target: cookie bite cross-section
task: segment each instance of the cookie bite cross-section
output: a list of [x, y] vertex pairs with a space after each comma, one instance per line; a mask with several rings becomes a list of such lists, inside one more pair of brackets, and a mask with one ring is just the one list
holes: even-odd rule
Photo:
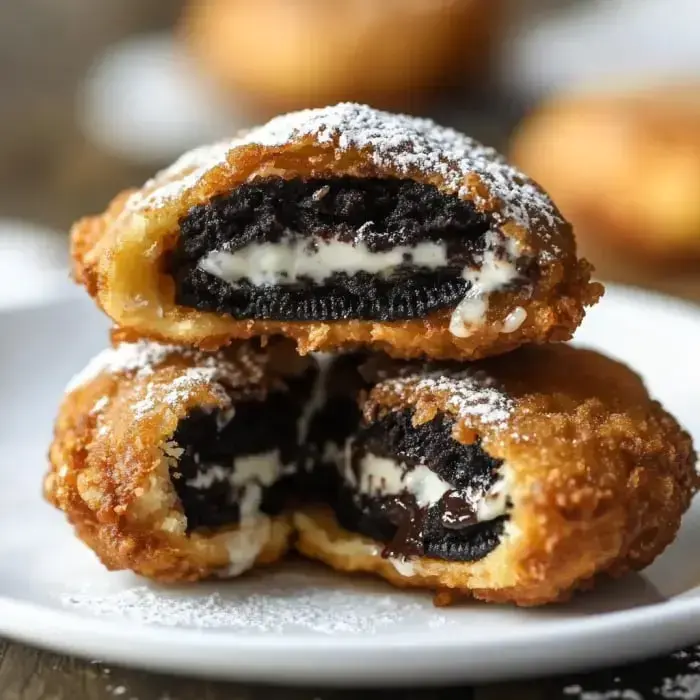
[[[481, 559], [497, 546], [508, 507], [507, 499], [499, 473], [503, 461], [492, 457], [483, 450], [477, 437], [467, 444], [455, 440], [456, 420], [448, 413], [439, 413], [425, 422], [416, 422], [412, 406], [408, 403], [389, 410], [366, 406], [366, 422], [347, 443], [334, 506], [339, 523], [348, 529], [385, 542], [384, 554], [400, 571], [409, 571], [414, 557], [435, 556], [445, 560], [474, 561]], [[507, 402], [502, 403], [497, 393], [484, 389], [482, 397], [485, 403], [475, 403], [474, 408], [483, 409], [482, 418], [488, 420], [488, 409], [496, 417], [508, 408]], [[471, 399], [475, 399], [475, 386], [466, 374], [454, 377], [452, 386], [456, 392], [470, 392]], [[440, 382], [426, 376], [424, 382], [440, 386]]]
[[301, 353], [363, 347], [402, 357], [469, 359], [505, 352], [525, 343], [568, 339], [602, 289], [590, 280], [589, 264], [577, 258], [572, 230], [542, 189], [492, 150], [461, 134], [427, 120], [381, 112], [361, 105], [343, 104], [281, 116], [234, 139], [190, 152], [137, 191], [121, 194], [103, 215], [82, 220], [73, 228], [74, 273], [107, 313], [126, 331], [167, 341], [213, 348], [235, 339], [278, 334], [294, 339]]
[[589, 587], [600, 574], [618, 575], [647, 567], [674, 538], [682, 517], [699, 485], [691, 439], [647, 392], [638, 376], [624, 366], [597, 353], [560, 344], [521, 349], [508, 355], [475, 363], [424, 367], [398, 364], [384, 369], [363, 403], [364, 419], [336, 459], [335, 487], [320, 504], [295, 512], [299, 551], [343, 571], [374, 572], [396, 585], [438, 590], [440, 602], [466, 595], [489, 601], [532, 606], [564, 599], [577, 589]]
[[347, 177], [308, 180], [268, 178], [238, 187], [229, 194], [192, 209], [180, 224], [180, 239], [168, 266], [176, 282], [176, 300], [184, 306], [222, 312], [239, 319], [321, 322], [348, 319], [389, 321], [421, 318], [435, 311], [455, 306], [464, 297], [468, 283], [461, 273], [484, 252], [489, 225], [486, 216], [478, 215], [470, 205], [433, 187], [409, 180]]
[[109, 569], [129, 569], [155, 580], [172, 581], [235, 576], [254, 566], [275, 561], [286, 551], [291, 533], [290, 497], [300, 462], [307, 403], [318, 374], [312, 358], [300, 358], [289, 344], [276, 343], [262, 350], [255, 342], [233, 345], [218, 353], [204, 353], [185, 348], [142, 341], [122, 344], [97, 356], [70, 386], [59, 413], [50, 454], [51, 468], [45, 480], [45, 494], [50, 502], [65, 512], [80, 538], [93, 549]]

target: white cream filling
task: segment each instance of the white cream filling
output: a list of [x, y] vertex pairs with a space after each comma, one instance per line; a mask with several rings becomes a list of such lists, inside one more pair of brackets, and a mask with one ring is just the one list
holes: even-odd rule
[[[429, 269], [437, 269], [447, 265], [446, 243], [429, 241], [412, 246], [397, 246], [387, 251], [370, 251], [365, 243], [299, 238], [289, 236], [276, 243], [267, 242], [251, 244], [234, 252], [212, 251], [199, 261], [198, 266], [204, 271], [233, 286], [245, 279], [255, 286], [294, 284], [304, 277], [320, 284], [334, 273], [345, 273], [351, 276], [360, 272], [389, 277], [399, 265], [406, 263]], [[491, 294], [505, 288], [519, 277], [516, 262], [520, 254], [520, 244], [513, 239], [506, 239], [499, 231], [489, 231], [486, 235], [486, 247], [473, 266], [466, 267], [461, 274], [471, 287], [452, 313], [448, 330], [457, 337], [466, 337], [485, 324]], [[526, 310], [517, 306], [507, 317], [501, 329], [502, 333], [511, 333], [518, 329], [527, 318]]]
[[[507, 257], [503, 259], [496, 254], [498, 247], [504, 244], [503, 236], [491, 230], [486, 237], [486, 248], [477, 263], [476, 267], [465, 268], [462, 275], [465, 280], [470, 283], [470, 287], [463, 299], [455, 309], [451, 317], [449, 329], [452, 334], [458, 337], [467, 337], [475, 330], [483, 326], [486, 321], [490, 294], [505, 288], [519, 277], [516, 264], [520, 249], [518, 242], [512, 239], [505, 241]], [[516, 314], [509, 323], [512, 330], [501, 329], [507, 333], [516, 330], [524, 322], [526, 315]]]
[[[333, 356], [329, 353], [322, 353], [312, 353], [317, 362], [318, 369], [311, 395], [303, 408], [297, 424], [298, 436], [298, 445], [306, 445], [311, 424], [314, 417], [324, 406], [326, 399], [326, 385], [328, 373], [332, 365]], [[309, 456], [305, 465], [306, 470], [311, 468], [310, 456]]]
[[[253, 566], [258, 556], [271, 537], [272, 520], [260, 510], [264, 488], [271, 486], [283, 477], [296, 471], [296, 464], [283, 464], [279, 450], [275, 449], [266, 452], [235, 457], [230, 467], [215, 464], [201, 470], [192, 478], [184, 482], [191, 488], [204, 490], [220, 482], [228, 482], [232, 490], [231, 498], [238, 501], [240, 517], [235, 530], [216, 535], [214, 539], [225, 545], [230, 563], [215, 573], [222, 578], [235, 577]], [[164, 448], [164, 457], [168, 461], [169, 469], [175, 469], [184, 450], [174, 442], [167, 442]], [[232, 408], [216, 416], [220, 429], [233, 418], [236, 409]], [[195, 464], [200, 464], [199, 454], [194, 454]]]
[[264, 453], [235, 457], [232, 467], [226, 467], [219, 465], [211, 465], [205, 470], [199, 471], [195, 477], [186, 481], [187, 486], [196, 489], [207, 489], [217, 482], [228, 482], [236, 492], [238, 498], [241, 522], [260, 513], [260, 507], [264, 488], [271, 486], [284, 476], [294, 471], [295, 465], [285, 465], [281, 463], [279, 450], [272, 450]]
[[271, 530], [271, 520], [266, 516], [262, 515], [242, 520], [237, 530], [220, 535], [228, 552], [229, 560], [228, 566], [218, 571], [218, 577], [236, 577], [253, 566], [258, 556], [270, 538]]
[[[476, 521], [483, 522], [495, 519], [507, 513], [509, 505], [508, 498], [507, 470], [502, 469], [504, 475], [486, 491], [471, 488], [457, 489], [422, 464], [407, 471], [405, 464], [399, 461], [370, 454], [366, 454], [361, 460], [359, 466], [359, 481], [350, 465], [349, 452], [351, 441], [347, 442], [344, 479], [361, 493], [370, 496], [396, 495], [405, 490], [415, 497], [417, 504], [421, 507], [431, 507], [438, 503], [445, 494], [452, 492], [454, 496], [464, 499], [474, 509]], [[402, 577], [410, 577], [420, 573], [420, 563], [415, 557], [389, 557], [388, 560]]]
[[246, 279], [256, 286], [288, 284], [294, 284], [301, 278], [308, 278], [317, 283], [322, 282], [334, 273], [345, 273], [351, 276], [361, 272], [388, 276], [399, 266], [406, 263], [431, 269], [443, 267], [447, 264], [446, 246], [444, 242], [422, 242], [414, 246], [397, 246], [387, 251], [371, 251], [364, 242], [353, 243], [329, 240], [287, 237], [276, 243], [267, 242], [250, 244], [234, 252], [212, 251], [199, 261], [198, 266], [204, 271], [232, 285]]
[[414, 558], [390, 557], [389, 560], [399, 574], [405, 577], [411, 577], [417, 573], [417, 566], [418, 562]]
[[476, 502], [476, 517], [479, 522], [487, 521], [495, 519], [507, 513], [509, 508], [509, 496], [508, 471], [501, 467], [503, 476]]
[[362, 457], [359, 466], [359, 481], [353, 476], [353, 485], [360, 493], [371, 496], [397, 495], [405, 490], [415, 497], [417, 504], [421, 507], [428, 507], [437, 503], [452, 487], [426, 466], [420, 465], [407, 470], [404, 464], [393, 459], [381, 457], [368, 453]]
[[511, 333], [517, 330], [524, 323], [527, 318], [527, 312], [523, 307], [517, 306], [511, 311], [505, 319], [502, 325], [501, 330], [502, 333]]
[[361, 459], [359, 465], [359, 480], [355, 475], [349, 460], [345, 460], [344, 479], [360, 493], [371, 497], [393, 495], [406, 491], [414, 497], [419, 507], [430, 507], [435, 505], [449, 492], [466, 501], [474, 510], [477, 522], [492, 520], [505, 514], [508, 509], [508, 490], [505, 478], [501, 478], [486, 491], [471, 488], [463, 489], [456, 489], [423, 464], [410, 468], [400, 461], [367, 453]]
[[186, 481], [187, 486], [197, 489], [207, 489], [217, 482], [229, 482], [239, 503], [240, 519], [236, 530], [218, 536], [228, 550], [229, 565], [217, 572], [220, 577], [234, 577], [251, 568], [270, 537], [271, 527], [271, 519], [260, 511], [264, 487], [271, 486], [284, 476], [294, 470], [294, 465], [285, 465], [281, 462], [279, 449], [262, 453], [242, 456], [234, 458], [232, 467], [213, 465], [201, 471], [193, 478]]

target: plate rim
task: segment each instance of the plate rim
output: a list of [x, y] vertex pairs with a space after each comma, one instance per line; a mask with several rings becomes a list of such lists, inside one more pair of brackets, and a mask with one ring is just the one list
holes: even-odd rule
[[[247, 635], [223, 631], [158, 627], [77, 615], [24, 601], [14, 601], [9, 605], [0, 597], [0, 630], [7, 637], [64, 654], [176, 675], [283, 685], [326, 684], [333, 687], [440, 685], [457, 682], [472, 683], [550, 676], [555, 674], [618, 665], [668, 651], [697, 641], [697, 624], [700, 619], [700, 604], [662, 604], [590, 617], [583, 626], [581, 618], [544, 622], [536, 629], [513, 634], [513, 629], [490, 641], [484, 637], [467, 641], [454, 634], [435, 639], [436, 629], [427, 637], [412, 634], [387, 640], [387, 635], [305, 637], [301, 643], [291, 635]], [[660, 643], [650, 633], [661, 625], [667, 630]], [[281, 665], [269, 660], [282, 651], [286, 659]], [[565, 655], [553, 658], [553, 645], [568, 651]], [[599, 643], [606, 632], [610, 633], [604, 646]], [[636, 646], [626, 647], [623, 643], [635, 639]], [[580, 650], [598, 646], [593, 654]], [[543, 636], [542, 625], [553, 631]], [[365, 674], [355, 675], [360, 664]], [[460, 661], [472, 654], [471, 663]], [[615, 643], [616, 653], [610, 653], [610, 645]], [[618, 624], [619, 617], [633, 618]]]
[[[441, 653], [503, 652], [504, 647], [512, 653], [520, 646], [535, 644], [545, 650], [555, 644], [578, 646], [594, 643], [607, 635], [609, 639], [630, 639], [659, 629], [660, 624], [672, 629], [673, 642], [656, 645], [647, 640], [643, 651], [613, 654], [611, 663], [638, 658], [653, 649], [659, 652], [696, 639], [699, 633], [691, 631], [700, 623], [700, 597], [680, 597], [629, 609], [552, 619], [538, 619], [534, 624], [497, 626], [493, 631], [486, 625], [480, 627], [476, 636], [455, 626], [431, 628], [428, 634], [379, 631], [368, 634], [252, 634], [231, 629], [200, 628], [147, 624], [125, 618], [91, 615], [10, 596], [0, 591], [0, 633], [10, 638], [89, 658], [99, 657], [132, 666], [192, 675], [291, 683], [314, 683], [314, 678], [302, 670], [278, 673], [268, 659], [264, 676], [259, 666], [248, 668], [234, 662], [224, 668], [223, 654], [250, 660], [251, 656], [283, 652], [294, 657], [308, 653], [315, 654], [317, 663], [342, 664], [344, 653], [357, 657], [378, 654], [429, 652], [431, 658]], [[700, 332], [700, 307], [689, 301], [634, 287], [607, 283], [605, 295], [623, 305], [643, 306], [654, 313], [674, 311], [679, 321], [696, 323]], [[76, 299], [62, 298], [43, 305], [0, 309], [0, 324], [10, 316], [35, 312], [47, 307], [76, 305]], [[464, 680], [496, 677], [466, 662], [457, 677]], [[193, 654], [193, 663], [183, 668], [173, 666], [172, 659], [189, 651]], [[500, 677], [512, 678], [551, 673], [551, 667], [538, 668], [531, 674], [521, 671]], [[381, 678], [370, 674], [367, 679], [355, 678], [355, 684], [381, 683]], [[559, 659], [557, 670], [578, 668], [577, 663], [568, 664]], [[203, 666], [200, 655], [206, 652], [212, 656]], [[401, 595], [400, 591], [387, 588], [387, 595]], [[419, 675], [422, 681], [430, 683], [431, 677]], [[340, 678], [334, 685], [347, 684]]]

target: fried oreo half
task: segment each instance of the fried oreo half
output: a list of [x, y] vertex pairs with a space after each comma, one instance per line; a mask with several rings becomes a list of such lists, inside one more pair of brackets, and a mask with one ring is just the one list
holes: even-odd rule
[[577, 257], [573, 232], [544, 191], [494, 152], [469, 138], [427, 120], [391, 114], [351, 103], [281, 116], [234, 139], [190, 152], [141, 188], [118, 196], [103, 215], [79, 220], [72, 233], [75, 276], [119, 326], [137, 335], [213, 349], [233, 339], [279, 335], [294, 339], [301, 353], [365, 347], [403, 358], [421, 357], [471, 359], [505, 352], [526, 343], [568, 339], [583, 317], [585, 307], [595, 302], [603, 289], [590, 281], [590, 265]]
[[103, 351], [69, 387], [58, 417], [50, 453], [51, 466], [43, 487], [48, 501], [65, 512], [80, 539], [90, 546], [109, 569], [126, 569], [163, 582], [234, 576], [259, 564], [275, 562], [287, 550], [292, 529], [288, 509], [301, 457], [300, 427], [318, 373], [313, 358], [299, 358], [291, 343], [274, 343], [263, 350], [254, 342], [233, 345], [218, 353], [206, 353], [143, 341]]
[[592, 585], [598, 574], [620, 575], [649, 565], [675, 537], [680, 521], [698, 487], [692, 439], [663, 408], [649, 396], [640, 378], [625, 366], [594, 352], [562, 345], [523, 348], [507, 356], [459, 366], [401, 367], [374, 386], [364, 404], [362, 427], [350, 438], [337, 462], [335, 490], [325, 503], [294, 513], [299, 551], [343, 571], [374, 572], [396, 585], [438, 590], [441, 603], [463, 595], [495, 602], [538, 605], [568, 598], [574, 590]]

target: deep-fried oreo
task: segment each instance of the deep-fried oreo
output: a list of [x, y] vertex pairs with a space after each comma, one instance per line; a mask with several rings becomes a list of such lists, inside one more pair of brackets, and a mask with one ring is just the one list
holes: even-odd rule
[[188, 153], [140, 190], [118, 197], [103, 216], [81, 220], [72, 230], [76, 277], [118, 325], [135, 334], [213, 349], [233, 338], [281, 334], [296, 340], [300, 352], [364, 346], [397, 356], [469, 359], [505, 352], [525, 343], [568, 339], [583, 317], [584, 308], [597, 300], [602, 287], [590, 282], [589, 264], [577, 258], [572, 230], [543, 191], [493, 151], [460, 134], [426, 120], [385, 113], [355, 104], [284, 115], [235, 139]]
[[128, 569], [162, 581], [193, 580], [210, 576], [234, 576], [258, 564], [273, 562], [286, 551], [292, 527], [286, 510], [301, 458], [299, 428], [317, 373], [313, 359], [297, 357], [291, 345], [275, 343], [264, 350], [254, 343], [238, 344], [216, 354], [144, 342], [123, 344], [98, 356], [70, 387], [61, 408], [50, 453], [51, 468], [45, 480], [45, 496], [65, 512], [79, 536], [110, 569]]
[[698, 484], [692, 440], [647, 392], [638, 376], [623, 365], [594, 352], [563, 345], [523, 348], [507, 356], [461, 366], [399, 366], [372, 388], [364, 405], [364, 422], [337, 462], [336, 491], [324, 504], [295, 513], [299, 551], [341, 570], [375, 572], [397, 585], [422, 587], [495, 601], [535, 605], [565, 598], [578, 588], [589, 586], [598, 574], [616, 575], [646, 567], [673, 539]]

